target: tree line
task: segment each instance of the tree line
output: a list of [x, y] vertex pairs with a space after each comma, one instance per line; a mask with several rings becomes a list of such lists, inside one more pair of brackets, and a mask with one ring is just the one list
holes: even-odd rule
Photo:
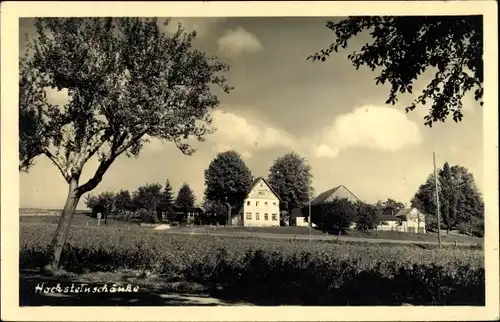
[[[204, 196], [201, 206], [204, 212], [203, 219], [199, 223], [224, 225], [239, 212], [255, 178], [238, 152], [231, 150], [217, 154], [205, 171], [205, 187]], [[462, 233], [482, 236], [484, 229], [484, 203], [474, 181], [473, 175], [464, 167], [458, 165], [450, 166], [447, 161], [438, 172], [438, 182], [442, 223], [441, 229], [458, 230]], [[163, 190], [160, 184], [149, 184], [138, 188], [132, 195], [125, 189], [115, 194], [107, 192], [87, 198], [87, 207], [102, 204], [111, 205], [118, 213], [126, 217], [135, 211], [140, 211], [139, 217], [144, 221], [154, 222], [163, 218], [157, 214], [157, 207], [164, 209], [166, 215], [175, 214], [173, 207], [194, 207], [195, 199], [193, 192], [186, 182], [180, 189], [177, 198], [173, 202], [172, 190], [168, 179]], [[277, 158], [270, 167], [267, 180], [280, 199], [280, 220], [283, 225], [294, 221], [289, 216], [294, 209], [301, 208], [301, 214], [308, 218], [307, 204], [314, 196], [311, 168], [306, 159], [295, 152], [291, 152]], [[345, 232], [354, 222], [356, 229], [364, 231], [375, 229], [381, 221], [380, 217], [384, 215], [396, 215], [398, 211], [406, 207], [403, 203], [390, 198], [385, 201], [379, 201], [374, 204], [363, 202], [352, 202], [346, 199], [334, 200], [323, 205], [311, 206], [311, 219], [314, 224], [326, 231]], [[434, 175], [430, 174], [425, 183], [421, 185], [411, 201], [411, 205], [426, 215], [426, 230], [437, 231], [436, 201]], [[182, 220], [174, 216], [166, 216], [171, 220]]]
[[[96, 216], [97, 212], [101, 212], [104, 216], [106, 224], [108, 215], [114, 215], [115, 219], [119, 219], [127, 221], [131, 220], [138, 219], [142, 222], [155, 223], [160, 221], [165, 218], [171, 221], [183, 221], [182, 211], [190, 208], [194, 208], [196, 199], [192, 190], [187, 183], [182, 184], [175, 199], [172, 191], [172, 187], [168, 178], [164, 186], [158, 183], [147, 184], [139, 187], [131, 194], [128, 190], [123, 189], [116, 193], [108, 191], [103, 192], [97, 195], [90, 195], [85, 198], [86, 207], [92, 210], [92, 216]], [[180, 216], [175, 208], [182, 210]]]

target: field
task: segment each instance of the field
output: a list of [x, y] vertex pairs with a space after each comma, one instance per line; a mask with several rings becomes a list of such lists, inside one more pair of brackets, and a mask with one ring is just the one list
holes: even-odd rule
[[[310, 234], [309, 227], [217, 227], [214, 231], [214, 227], [193, 227], [177, 228], [171, 228], [170, 232], [218, 233], [222, 234], [246, 236], [277, 237], [286, 237], [293, 238], [294, 235], [301, 236], [306, 236]], [[386, 240], [399, 241], [408, 243], [413, 241], [423, 243], [437, 242], [437, 235], [434, 233], [420, 234], [385, 231], [373, 232], [363, 232], [355, 230], [351, 230], [344, 236], [339, 239], [347, 241], [365, 240]], [[27, 210], [22, 210], [22, 215], [20, 218], [20, 223], [45, 223], [57, 225], [59, 219], [59, 215], [45, 215], [40, 211], [40, 215], [34, 216], [26, 216]], [[450, 244], [457, 243], [472, 245], [482, 245], [484, 239], [470, 236], [458, 235], [447, 235], [443, 232], [442, 237], [442, 242]], [[81, 226], [96, 226], [97, 222], [96, 219], [91, 218], [81, 211], [74, 215], [72, 222], [72, 227]], [[138, 224], [108, 218], [108, 227], [139, 228]], [[312, 228], [311, 235], [316, 238], [324, 237], [325, 233]]]
[[[144, 229], [134, 229], [115, 227], [75, 226], [71, 230], [61, 261], [63, 270], [75, 278], [96, 274], [111, 274], [115, 276], [131, 272], [144, 276], [143, 280], [160, 279], [164, 282], [181, 282], [199, 286], [205, 294], [230, 301], [263, 305], [484, 305], [484, 265], [482, 249], [470, 247], [446, 247], [440, 250], [433, 246], [393, 245], [328, 241], [275, 240], [246, 237], [226, 237], [203, 235], [178, 235]], [[56, 225], [44, 223], [22, 223], [20, 235], [20, 268], [22, 272], [35, 269], [48, 260], [48, 246]]]

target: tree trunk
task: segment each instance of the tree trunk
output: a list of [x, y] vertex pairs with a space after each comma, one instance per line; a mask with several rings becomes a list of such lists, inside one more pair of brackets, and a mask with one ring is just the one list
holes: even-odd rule
[[78, 179], [72, 178], [69, 183], [69, 190], [65, 206], [61, 215], [57, 229], [56, 229], [54, 237], [52, 241], [51, 248], [52, 255], [51, 256], [51, 261], [46, 268], [49, 272], [54, 272], [58, 269], [61, 255], [63, 248], [68, 236], [69, 230], [74, 213], [81, 195], [77, 195], [76, 189], [78, 186]]

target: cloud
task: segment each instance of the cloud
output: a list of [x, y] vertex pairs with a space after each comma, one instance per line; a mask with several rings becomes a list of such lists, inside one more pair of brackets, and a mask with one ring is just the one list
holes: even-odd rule
[[232, 30], [228, 30], [218, 41], [219, 49], [225, 56], [230, 57], [236, 57], [242, 54], [246, 53], [250, 54], [258, 52], [263, 48], [260, 42], [257, 37], [253, 34], [240, 27]]
[[[332, 122], [332, 125], [306, 136], [296, 137], [292, 134], [255, 117], [249, 117], [221, 110], [217, 110], [212, 113], [213, 125], [216, 129], [215, 133], [207, 136], [206, 140], [212, 151], [216, 153], [232, 150], [236, 150], [245, 158], [251, 158], [255, 152], [280, 148], [295, 151], [303, 155], [319, 158], [336, 158], [342, 151], [352, 148], [367, 148], [379, 151], [392, 152], [419, 144], [423, 140], [417, 124], [409, 120], [404, 112], [393, 108], [370, 106], [364, 106], [355, 109], [348, 113], [337, 116]], [[154, 151], [160, 151], [166, 147], [158, 140], [152, 139], [147, 148]], [[191, 139], [190, 143], [196, 148], [201, 148], [207, 143], [198, 143]]]
[[323, 130], [319, 134], [315, 135], [314, 142], [318, 142], [313, 148], [313, 154], [319, 158], [323, 157], [332, 158], [336, 156], [343, 150], [356, 147], [369, 148], [375, 150], [391, 152], [419, 144], [422, 140], [422, 136], [419, 128], [417, 124], [409, 120], [404, 112], [393, 108], [373, 106], [364, 106], [354, 109], [352, 112], [336, 117], [331, 127]]
[[[176, 32], [178, 28], [179, 22], [185, 30], [185, 31], [189, 33], [196, 30], [197, 37], [202, 38], [206, 36], [212, 32], [225, 18], [214, 17], [212, 18], [171, 18], [171, 19], [168, 25], [164, 27], [167, 33], [172, 34]], [[163, 20], [161, 24], [163, 27]]]
[[213, 124], [218, 131], [208, 137], [208, 141], [214, 142], [213, 152], [221, 152], [233, 149], [238, 151], [244, 157], [250, 158], [253, 152], [259, 150], [264, 150], [281, 147], [289, 148], [294, 146], [294, 140], [292, 136], [286, 132], [275, 128], [260, 121], [248, 119], [244, 117], [228, 112], [218, 110], [213, 112]]

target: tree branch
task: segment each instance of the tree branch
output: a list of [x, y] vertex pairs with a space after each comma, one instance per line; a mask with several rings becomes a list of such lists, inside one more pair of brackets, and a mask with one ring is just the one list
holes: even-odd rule
[[62, 165], [59, 163], [57, 157], [48, 150], [49, 149], [44, 148], [43, 151], [43, 152], [57, 167], [60, 171], [63, 176], [67, 182], [69, 182], [71, 178], [70, 177], [63, 169]]
[[106, 158], [101, 161], [93, 177], [83, 184], [77, 188], [77, 192], [80, 196], [89, 191], [95, 188], [101, 181], [104, 174], [117, 157], [128, 149], [134, 143], [147, 133], [148, 129], [145, 129], [135, 136], [126, 144], [125, 144], [120, 148], [118, 148], [123, 142], [127, 136], [126, 133], [119, 137], [114, 136], [112, 145], [111, 150], [109, 154]]

